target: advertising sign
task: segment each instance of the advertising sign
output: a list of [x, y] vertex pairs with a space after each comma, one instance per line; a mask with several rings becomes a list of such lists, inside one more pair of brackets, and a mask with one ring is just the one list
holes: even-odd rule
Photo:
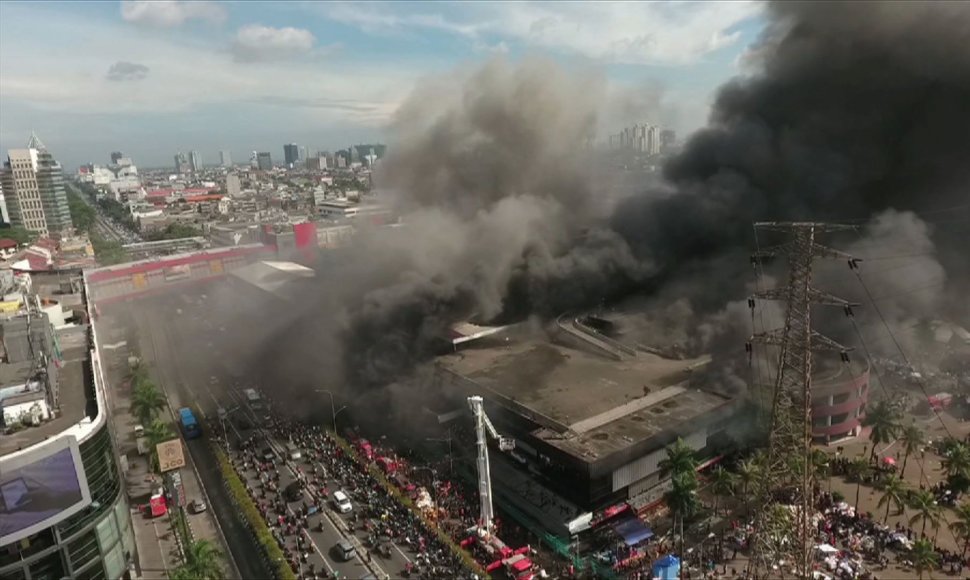
[[171, 470], [180, 468], [186, 465], [183, 449], [179, 438], [157, 444], [156, 448], [159, 460], [160, 471], [164, 473]]
[[91, 500], [76, 438], [72, 437], [62, 437], [27, 453], [17, 454], [0, 462], [0, 545], [6, 545], [29, 536], [71, 516], [90, 504]]

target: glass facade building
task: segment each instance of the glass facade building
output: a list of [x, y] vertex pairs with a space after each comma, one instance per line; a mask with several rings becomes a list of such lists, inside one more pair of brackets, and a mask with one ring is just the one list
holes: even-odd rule
[[82, 511], [55, 525], [13, 544], [0, 547], [0, 578], [7, 580], [58, 580], [65, 578], [114, 580], [126, 576], [135, 552], [134, 536], [129, 509], [114, 458], [107, 422], [91, 436], [80, 443], [81, 456], [93, 503]]

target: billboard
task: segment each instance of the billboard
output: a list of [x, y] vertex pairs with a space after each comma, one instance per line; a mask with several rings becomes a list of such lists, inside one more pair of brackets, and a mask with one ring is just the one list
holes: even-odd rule
[[91, 503], [91, 499], [77, 441], [75, 437], [61, 437], [37, 449], [0, 461], [0, 545], [5, 545], [36, 533], [73, 515]]
[[183, 450], [180, 439], [174, 439], [169, 441], [158, 443], [156, 449], [159, 461], [159, 470], [163, 473], [175, 469], [185, 467], [186, 463]]

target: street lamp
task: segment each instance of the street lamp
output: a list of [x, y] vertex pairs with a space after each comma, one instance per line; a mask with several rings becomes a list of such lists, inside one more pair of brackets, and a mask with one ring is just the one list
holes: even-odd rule
[[348, 406], [344, 405], [339, 409], [335, 409], [334, 396], [332, 392], [328, 390], [322, 389], [315, 389], [314, 392], [327, 394], [330, 398], [332, 415], [332, 424], [334, 435], [337, 435], [336, 417], [338, 413], [348, 408]]
[[451, 435], [451, 429], [449, 426], [448, 432], [449, 436], [446, 438], [427, 438], [426, 441], [439, 442], [443, 443], [447, 442], [449, 449], [448, 453], [449, 467], [449, 476], [453, 476], [453, 458], [452, 443], [453, 439]]

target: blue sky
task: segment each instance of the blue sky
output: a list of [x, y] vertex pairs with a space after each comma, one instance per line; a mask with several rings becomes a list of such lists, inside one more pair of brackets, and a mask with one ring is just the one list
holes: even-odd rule
[[517, 59], [538, 54], [569, 67], [600, 68], [610, 85], [599, 128], [605, 133], [625, 123], [648, 121], [675, 128], [682, 134], [703, 124], [714, 89], [726, 79], [739, 73], [737, 59], [763, 28], [760, 5], [746, 2], [673, 3], [433, 2], [428, 3], [166, 2], [4, 2], [0, 2], [0, 149], [22, 147], [33, 129], [69, 169], [85, 162], [105, 162], [111, 150], [123, 150], [143, 166], [167, 165], [176, 150], [199, 149], [205, 162], [216, 162], [219, 149], [231, 149], [235, 161], [245, 161], [250, 150], [267, 150], [282, 156], [282, 144], [293, 141], [317, 151], [386, 137], [385, 128], [400, 103], [422, 79], [451, 75], [493, 58]]

